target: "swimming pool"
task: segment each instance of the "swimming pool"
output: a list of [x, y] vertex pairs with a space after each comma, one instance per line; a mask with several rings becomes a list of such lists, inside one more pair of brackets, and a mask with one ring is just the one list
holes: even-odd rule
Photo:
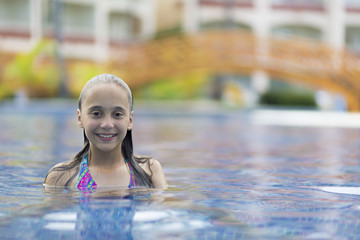
[[[2, 239], [224, 239], [354, 239], [360, 238], [360, 197], [359, 178], [360, 142], [358, 126], [349, 124], [323, 127], [303, 124], [287, 124], [282, 121], [277, 122], [270, 118], [275, 115], [284, 120], [286, 111], [268, 112], [259, 110], [249, 111], [200, 111], [183, 108], [162, 109], [151, 106], [135, 107], [134, 144], [136, 153], [150, 155], [161, 161], [170, 187], [165, 190], [154, 190], [136, 189], [132, 190], [106, 189], [90, 194], [69, 190], [58, 193], [44, 191], [42, 183], [47, 170], [56, 163], [71, 158], [82, 146], [82, 134], [76, 123], [76, 101], [32, 101], [19, 105], [9, 102], [0, 104], [0, 144], [0, 230]], [[332, 117], [323, 117], [324, 124], [332, 121]], [[295, 111], [285, 116], [296, 116], [299, 112]], [[299, 122], [299, 116], [287, 123]]]

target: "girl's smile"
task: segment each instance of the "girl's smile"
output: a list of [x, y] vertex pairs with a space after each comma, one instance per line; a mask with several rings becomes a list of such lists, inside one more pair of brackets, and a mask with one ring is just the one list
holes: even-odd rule
[[118, 135], [116, 134], [96, 134], [99, 138], [100, 140], [105, 141], [111, 141]]
[[157, 160], [150, 157], [141, 156], [135, 156], [133, 152], [132, 130], [133, 120], [133, 99], [131, 91], [126, 83], [119, 78], [111, 74], [101, 74], [91, 79], [87, 82], [82, 90], [79, 98], [77, 115], [78, 119], [78, 125], [83, 128], [84, 140], [84, 145], [81, 151], [76, 154], [71, 162], [63, 162], [56, 165], [49, 170], [44, 183], [48, 185], [61, 186], [75, 186], [80, 190], [94, 189], [98, 187], [126, 187], [131, 188], [136, 186], [153, 187], [166, 187], [167, 183], [161, 165]]
[[84, 128], [86, 136], [88, 137], [90, 144], [91, 151], [99, 150], [102, 152], [106, 152], [115, 150], [120, 151], [122, 142], [125, 137], [128, 130], [131, 130], [132, 126], [132, 113], [130, 113], [130, 104], [128, 98], [128, 93], [122, 88], [110, 83], [101, 83], [90, 88], [83, 103], [83, 110], [78, 112], [78, 117], [79, 125]]

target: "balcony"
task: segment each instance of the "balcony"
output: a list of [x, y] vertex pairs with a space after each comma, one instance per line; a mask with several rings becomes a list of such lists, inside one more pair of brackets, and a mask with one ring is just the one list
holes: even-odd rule
[[199, 5], [202, 6], [206, 6], [225, 7], [230, 7], [228, 6], [235, 7], [249, 8], [253, 7], [253, 0], [199, 0]]
[[272, 9], [292, 10], [293, 11], [317, 11], [321, 12], [325, 10], [325, 8], [324, 4], [322, 0], [273, 0], [272, 3]]

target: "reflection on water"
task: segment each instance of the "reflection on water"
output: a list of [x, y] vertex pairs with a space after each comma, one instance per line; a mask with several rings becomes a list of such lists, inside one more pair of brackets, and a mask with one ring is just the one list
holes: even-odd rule
[[161, 161], [170, 186], [167, 190], [121, 189], [100, 189], [93, 193], [83, 193], [70, 189], [51, 191], [42, 187], [43, 178], [50, 167], [56, 163], [71, 158], [82, 146], [82, 135], [76, 124], [76, 102], [29, 102], [21, 111], [12, 108], [10, 103], [1, 105], [0, 123], [2, 130], [0, 137], [0, 230], [4, 239], [60, 239], [115, 238], [120, 235], [127, 239], [235, 239], [294, 238], [337, 239], [358, 238], [360, 234], [358, 215], [360, 210], [359, 179], [360, 140], [358, 128], [330, 127], [306, 127], [297, 125], [265, 124], [266, 120], [252, 122], [257, 112], [214, 112], [190, 113], [143, 108], [135, 113], [134, 138], [136, 153], [150, 155]]

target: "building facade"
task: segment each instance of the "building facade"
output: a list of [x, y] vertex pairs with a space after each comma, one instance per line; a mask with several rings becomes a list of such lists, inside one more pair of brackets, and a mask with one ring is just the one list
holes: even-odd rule
[[183, 25], [187, 32], [194, 32], [221, 25], [231, 27], [245, 28], [253, 31], [256, 36], [261, 37], [265, 37], [273, 35], [287, 35], [287, 34], [322, 40], [337, 48], [347, 47], [352, 50], [360, 53], [360, 0], [194, 0], [184, 0], [186, 12]]
[[[356, 54], [360, 54], [360, 0], [184, 0], [184, 16], [183, 27], [187, 33], [193, 33], [214, 28], [218, 28], [245, 29], [252, 32], [258, 38], [295, 36], [319, 40], [335, 49], [343, 50], [345, 48]], [[272, 82], [266, 72], [256, 71], [250, 77], [250, 84], [241, 84], [239, 92], [247, 93], [250, 97], [246, 101], [248, 106], [258, 103], [258, 96], [268, 90]], [[329, 95], [329, 102], [339, 97], [337, 95], [333, 96]], [[233, 83], [234, 81], [225, 79], [225, 86], [227, 82]]]
[[192, 33], [211, 28], [226, 27], [246, 29], [253, 31], [256, 36], [263, 37], [274, 35], [293, 35], [322, 40], [337, 48], [347, 47], [355, 52], [360, 52], [360, 0], [105, 0], [99, 1], [92, 0], [0, 0], [0, 43], [2, 49], [16, 52], [29, 50], [40, 38], [57, 36], [63, 43], [64, 56], [84, 58], [106, 57], [110, 47], [141, 39], [151, 39], [157, 32], [181, 25], [184, 32]]
[[29, 0], [0, 0], [0, 44], [2, 49], [6, 51], [21, 52], [30, 50], [41, 38], [54, 37], [61, 42], [61, 48], [63, 55], [67, 57], [100, 60], [105, 59], [108, 55], [111, 46], [124, 44], [135, 39], [144, 39], [151, 38], [156, 31], [156, 0], [138, 0], [134, 1], [124, 0], [115, 1], [109, 0]]
[[[190, 34], [217, 28], [245, 29], [251, 31], [258, 38], [295, 36], [320, 40], [336, 49], [346, 48], [356, 54], [360, 54], [360, 0], [100, 0], [0, 0], [0, 50], [12, 52], [26, 52], [33, 48], [38, 41], [44, 38], [53, 38], [57, 39], [61, 54], [66, 58], [87, 59], [98, 61], [106, 60], [111, 54], [113, 47], [121, 48], [137, 41], [149, 40], [155, 37], [158, 32], [179, 28], [183, 32]], [[251, 74], [251, 83], [246, 87], [250, 95], [258, 95], [268, 90], [270, 79], [266, 72], [257, 71]], [[257, 102], [256, 97], [249, 97], [249, 102]], [[255, 89], [255, 94], [250, 93]]]

